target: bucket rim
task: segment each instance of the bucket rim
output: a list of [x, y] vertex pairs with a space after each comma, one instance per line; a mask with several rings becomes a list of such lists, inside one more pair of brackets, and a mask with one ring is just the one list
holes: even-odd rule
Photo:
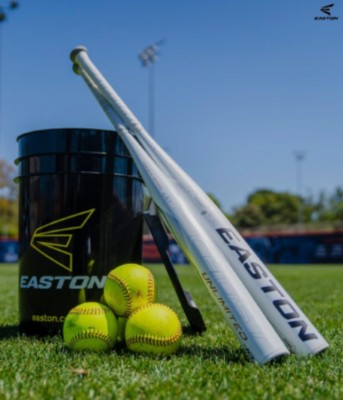
[[115, 153], [111, 154], [105, 152], [87, 151], [79, 152], [75, 152], [71, 151], [73, 152], [55, 152], [37, 153], [33, 153], [28, 155], [17, 157], [14, 161], [15, 165], [18, 165], [19, 163], [32, 157], [51, 156], [61, 155], [68, 156], [75, 156], [84, 155], [96, 157], [100, 157], [98, 158], [104, 157], [109, 158], [107, 157], [118, 158], [123, 158], [132, 160], [132, 157], [128, 154], [119, 154]]
[[137, 176], [133, 175], [118, 173], [103, 173], [96, 171], [81, 171], [79, 172], [72, 172], [68, 173], [64, 172], [50, 173], [36, 173], [20, 175], [16, 176], [13, 180], [15, 183], [19, 183], [21, 179], [29, 178], [34, 177], [40, 176], [67, 175], [94, 175], [109, 176], [123, 178], [141, 183], [141, 184], [144, 183], [141, 177], [137, 175]]
[[95, 131], [102, 132], [113, 133], [117, 134], [117, 131], [115, 130], [108, 129], [94, 128], [72, 127], [62, 127], [58, 128], [55, 128], [39, 129], [26, 132], [23, 133], [18, 136], [17, 136], [16, 140], [17, 142], [24, 137], [34, 133], [41, 133], [49, 131]]

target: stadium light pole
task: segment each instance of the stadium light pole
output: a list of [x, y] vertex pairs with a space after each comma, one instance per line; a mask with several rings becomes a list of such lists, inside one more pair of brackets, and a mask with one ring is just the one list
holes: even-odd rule
[[164, 39], [150, 45], [140, 52], [138, 56], [143, 66], [148, 68], [149, 72], [149, 131], [152, 136], [154, 136], [155, 126], [155, 84], [154, 63], [158, 60], [159, 50], [159, 46], [164, 43]]
[[[0, 157], [1, 159], [2, 147], [2, 120], [1, 116], [2, 94], [2, 89], [1, 85], [2, 77], [2, 25], [7, 19], [7, 12], [13, 10], [19, 7], [19, 2], [15, 1], [9, 1], [7, 6], [0, 5]], [[0, 203], [0, 235], [5, 235], [5, 237], [7, 233], [6, 231], [5, 224], [4, 211], [2, 206]], [[1, 198], [1, 189], [2, 189], [0, 185], [0, 200]]]
[[303, 212], [302, 197], [303, 175], [302, 167], [302, 163], [305, 157], [305, 152], [303, 151], [294, 151], [294, 154], [296, 162], [296, 166], [297, 188], [297, 192], [299, 197], [298, 216], [298, 223], [300, 227], [303, 223]]

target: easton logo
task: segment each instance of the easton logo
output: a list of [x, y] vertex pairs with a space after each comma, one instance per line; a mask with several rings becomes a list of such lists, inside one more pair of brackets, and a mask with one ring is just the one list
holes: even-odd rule
[[334, 5], [334, 3], [327, 5], [322, 7], [320, 10], [323, 13], [327, 15], [328, 16], [318, 16], [314, 17], [315, 20], [320, 21], [334, 21], [339, 19], [338, 16], [331, 16], [331, 10]]
[[57, 220], [41, 226], [35, 230], [30, 243], [31, 247], [54, 263], [68, 271], [73, 273], [73, 255], [70, 250], [70, 246], [74, 235], [72, 232], [82, 229], [96, 209], [91, 209], [86, 211], [80, 212]]
[[299, 329], [298, 334], [299, 339], [303, 342], [314, 339], [318, 339], [317, 334], [308, 331], [311, 329], [305, 320], [301, 319], [301, 316], [292, 303], [287, 298], [278, 285], [273, 280], [266, 269], [253, 259], [253, 254], [241, 243], [236, 243], [240, 241], [232, 230], [225, 228], [218, 228], [216, 231], [229, 248], [236, 254], [241, 265], [253, 280], [260, 280], [261, 284], [260, 289], [271, 301], [276, 310], [289, 326], [294, 329]]
[[330, 16], [331, 16], [331, 8], [335, 5], [333, 4], [329, 4], [331, 5], [324, 6], [320, 9], [322, 12]]

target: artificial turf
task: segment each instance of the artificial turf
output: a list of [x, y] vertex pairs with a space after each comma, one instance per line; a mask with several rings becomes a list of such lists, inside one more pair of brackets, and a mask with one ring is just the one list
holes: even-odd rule
[[[74, 352], [67, 349], [60, 336], [36, 338], [18, 334], [18, 265], [0, 265], [0, 399], [175, 399], [312, 399], [343, 399], [343, 342], [342, 338], [343, 314], [343, 266], [269, 266], [274, 274], [330, 344], [330, 348], [322, 354], [312, 357], [302, 358], [292, 355], [279, 362], [260, 366], [249, 361], [206, 289], [190, 266], [179, 266], [177, 270], [186, 289], [190, 291], [203, 315], [208, 330], [201, 335], [184, 334], [180, 350], [174, 355], [168, 357], [133, 354], [122, 348], [106, 353]], [[185, 328], [188, 322], [162, 265], [150, 265], [158, 286], [158, 302], [167, 304], [177, 312]]]

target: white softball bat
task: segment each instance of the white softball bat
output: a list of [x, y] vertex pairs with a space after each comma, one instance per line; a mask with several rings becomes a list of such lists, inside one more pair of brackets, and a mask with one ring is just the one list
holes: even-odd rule
[[223, 256], [208, 237], [188, 207], [178, 196], [176, 188], [172, 182], [159, 169], [136, 140], [123, 125], [110, 104], [98, 93], [96, 88], [83, 72], [79, 71], [84, 77], [88, 85], [109, 118], [128, 149], [157, 207], [159, 214], [187, 255], [190, 261], [196, 268], [205, 284], [240, 342], [252, 359], [258, 363], [263, 364], [282, 355], [290, 354], [287, 349], [233, 270], [228, 265]]
[[75, 61], [87, 72], [87, 76], [95, 83], [101, 93], [108, 101], [124, 123], [129, 127], [131, 132], [135, 135], [146, 151], [164, 173], [179, 186], [179, 192], [197, 213], [200, 223], [206, 227], [207, 234], [213, 239], [258, 304], [291, 351], [301, 355], [315, 354], [327, 348], [328, 344], [290, 296], [275, 278], [234, 227], [203, 191], [150, 136], [90, 60], [85, 48], [79, 48], [74, 50]]

